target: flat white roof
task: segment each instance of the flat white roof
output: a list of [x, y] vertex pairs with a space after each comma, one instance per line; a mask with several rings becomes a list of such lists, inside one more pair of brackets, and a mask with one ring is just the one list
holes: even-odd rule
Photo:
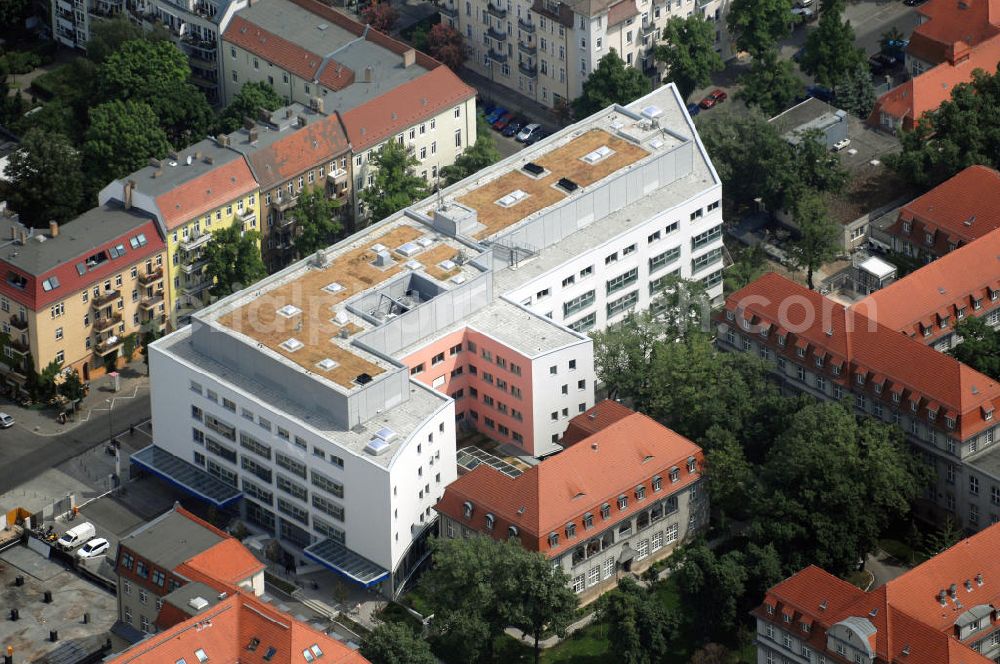
[[890, 276], [896, 270], [895, 266], [873, 256], [860, 263], [860, 268], [872, 274], [881, 279]]

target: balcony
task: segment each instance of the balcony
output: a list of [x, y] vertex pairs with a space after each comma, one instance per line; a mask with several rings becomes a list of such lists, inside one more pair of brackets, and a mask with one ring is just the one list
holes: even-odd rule
[[256, 220], [256, 214], [255, 209], [251, 208], [246, 208], [243, 212], [239, 214], [239, 220], [244, 224]]
[[537, 78], [537, 66], [528, 64], [521, 62], [518, 66], [519, 71], [524, 75], [530, 78]]
[[497, 41], [507, 41], [508, 35], [504, 32], [497, 30], [491, 26], [487, 31], [488, 36], [493, 39]]
[[95, 318], [93, 328], [95, 332], [100, 333], [112, 329], [123, 321], [123, 318], [121, 314], [113, 314], [115, 315]]
[[487, 3], [487, 13], [491, 16], [501, 19], [506, 19], [507, 15], [507, 10], [493, 5], [492, 3]]
[[537, 46], [528, 44], [518, 41], [518, 50], [522, 53], [531, 57], [534, 57], [537, 53]]
[[208, 280], [204, 280], [191, 284], [186, 285], [181, 288], [182, 294], [189, 296], [195, 296], [210, 288], [212, 284]]
[[28, 328], [28, 323], [27, 319], [22, 317], [18, 315], [12, 315], [10, 318], [10, 325], [11, 327], [21, 331], [26, 331]]
[[20, 339], [11, 338], [8, 345], [14, 353], [21, 355], [27, 354], [30, 350], [30, 345], [27, 343]]
[[188, 252], [192, 251], [208, 243], [211, 238], [211, 233], [207, 232], [203, 232], [191, 236], [180, 244], [180, 247], [183, 251]]
[[143, 310], [153, 310], [164, 301], [163, 295], [163, 291], [159, 291], [150, 296], [143, 297], [139, 304], [139, 308]]
[[282, 212], [296, 205], [298, 196], [291, 196], [289, 197], [276, 198], [272, 200], [271, 207], [278, 212]]
[[506, 54], [495, 51], [491, 48], [488, 53], [488, 57], [493, 61], [503, 63], [507, 62], [508, 58]]
[[117, 351], [123, 344], [123, 338], [116, 336], [110, 336], [105, 340], [97, 343], [94, 348], [96, 354], [104, 356]]
[[138, 280], [141, 285], [148, 286], [160, 281], [163, 279], [164, 273], [162, 268], [139, 275]]
[[190, 262], [184, 263], [180, 266], [182, 272], [189, 275], [193, 273], [197, 273], [201, 271], [207, 263], [207, 259], [198, 258]]
[[536, 30], [536, 27], [534, 23], [528, 22], [521, 18], [518, 18], [518, 28], [522, 31], [529, 34], [534, 34]]
[[115, 290], [111, 291], [103, 291], [100, 295], [92, 297], [91, 302], [93, 308], [98, 309], [109, 304], [111, 304], [121, 299], [122, 295], [121, 290]]
[[444, 15], [453, 19], [458, 17], [458, 9], [456, 8], [445, 5], [440, 5], [439, 8], [440, 13]]
[[293, 225], [296, 221], [295, 215], [284, 215], [276, 222], [276, 226], [280, 228], [287, 228]]
[[327, 175], [328, 182], [337, 185], [341, 184], [347, 181], [347, 171], [338, 167], [337, 169], [330, 172]]

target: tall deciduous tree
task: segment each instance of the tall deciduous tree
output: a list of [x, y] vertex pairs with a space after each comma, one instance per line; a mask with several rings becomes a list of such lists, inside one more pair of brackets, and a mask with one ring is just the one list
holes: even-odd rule
[[766, 116], [773, 116], [789, 107], [803, 92], [803, 82], [795, 73], [793, 64], [787, 60], [779, 59], [776, 49], [769, 49], [753, 59], [749, 72], [741, 79], [742, 87], [738, 94], [749, 106], [757, 106]]
[[393, 28], [399, 17], [399, 12], [388, 2], [381, 2], [378, 0], [371, 0], [371, 2], [361, 10], [362, 19], [373, 28], [382, 32], [388, 33]]
[[855, 45], [855, 34], [850, 22], [842, 18], [839, 4], [821, 13], [818, 27], [808, 34], [800, 64], [803, 71], [813, 76], [818, 84], [833, 87], [849, 72], [855, 70], [858, 64], [867, 65], [864, 51]]
[[574, 593], [567, 585], [568, 579], [565, 574], [554, 569], [552, 564], [545, 556], [520, 549], [511, 556], [513, 565], [510, 571], [515, 579], [512, 594], [504, 598], [506, 604], [505, 613], [508, 624], [521, 630], [533, 638], [534, 664], [540, 661], [540, 640], [547, 631], [561, 637], [565, 635], [566, 629], [573, 620], [578, 602]]
[[632, 577], [626, 576], [619, 581], [618, 589], [601, 597], [597, 604], [597, 616], [609, 625], [608, 638], [617, 661], [626, 664], [652, 664], [663, 661], [670, 651], [671, 642], [675, 637], [678, 624], [677, 617], [666, 610], [649, 589], [641, 587]]
[[221, 133], [229, 133], [235, 131], [243, 125], [244, 119], [248, 118], [256, 120], [261, 109], [268, 111], [273, 111], [282, 106], [284, 101], [267, 82], [249, 82], [244, 84], [240, 90], [222, 113], [219, 121]]
[[82, 206], [83, 192], [83, 180], [81, 172], [81, 159], [79, 153], [62, 134], [46, 132], [39, 129], [31, 129], [23, 138], [19, 149], [11, 155], [4, 174], [10, 182], [9, 197], [11, 205], [20, 215], [23, 222], [34, 227], [45, 228], [50, 220], [64, 222], [76, 216]]
[[720, 56], [715, 50], [716, 27], [710, 22], [696, 13], [684, 18], [677, 16], [669, 18], [663, 32], [663, 42], [655, 47], [655, 59], [666, 64], [666, 73], [665, 80], [674, 82], [685, 100], [696, 88], [709, 85], [712, 74], [723, 69], [724, 65]]
[[259, 245], [259, 234], [255, 231], [244, 231], [237, 223], [227, 228], [212, 233], [212, 237], [204, 249], [203, 256], [207, 261], [206, 274], [213, 282], [210, 293], [216, 297], [224, 297], [244, 287], [251, 285], [266, 276], [266, 269], [262, 260]]
[[123, 176], [144, 166], [151, 157], [162, 158], [170, 148], [165, 132], [159, 126], [156, 115], [150, 107], [143, 102], [117, 100], [96, 106], [90, 110], [90, 126], [86, 132], [83, 153], [85, 157], [85, 167], [93, 187], [99, 188], [111, 180]]
[[361, 655], [372, 664], [436, 664], [437, 661], [430, 649], [428, 642], [420, 638], [406, 624], [389, 622], [381, 624], [367, 635], [362, 643], [360, 650]]
[[375, 169], [374, 182], [362, 191], [361, 198], [368, 210], [371, 220], [376, 221], [389, 216], [395, 212], [428, 195], [427, 181], [416, 175], [414, 169], [419, 163], [415, 156], [404, 146], [393, 140], [388, 140], [377, 152], [369, 168]]
[[737, 49], [748, 52], [754, 57], [774, 48], [779, 41], [789, 34], [792, 21], [792, 0], [733, 0], [729, 10], [727, 20], [730, 33], [734, 36]]
[[748, 578], [744, 553], [737, 551], [730, 551], [720, 556], [702, 543], [696, 543], [675, 554], [669, 561], [685, 607], [690, 607], [700, 619], [695, 621], [704, 637], [713, 638], [726, 638], [737, 630], [738, 611]]
[[477, 116], [477, 141], [455, 160], [454, 164], [442, 168], [440, 172], [448, 185], [459, 181], [498, 161], [501, 155], [496, 148], [496, 144], [489, 126], [482, 116]]
[[164, 30], [154, 30], [146, 31], [125, 16], [116, 16], [109, 19], [93, 22], [90, 27], [90, 37], [87, 43], [86, 50], [87, 58], [96, 64], [100, 65], [106, 61], [108, 57], [118, 50], [127, 42], [136, 40], [157, 41], [165, 41], [168, 37]]
[[329, 246], [343, 229], [340, 217], [340, 201], [330, 198], [322, 187], [315, 187], [304, 191], [300, 194], [294, 210], [288, 212], [296, 218], [296, 235], [293, 242], [297, 255], [302, 257]]
[[996, 380], [1000, 380], [1000, 332], [988, 325], [983, 318], [973, 317], [961, 321], [956, 328], [956, 334], [961, 337], [962, 342], [948, 351], [953, 357]]
[[798, 232], [790, 247], [789, 256], [797, 269], [805, 269], [809, 288], [815, 289], [813, 278], [815, 270], [835, 257], [839, 248], [839, 242], [842, 230], [828, 215], [825, 202], [821, 196], [811, 192], [803, 194], [794, 204], [792, 212]]
[[627, 65], [613, 48], [602, 58], [583, 84], [583, 90], [581, 96], [574, 100], [574, 108], [577, 118], [584, 118], [614, 103], [626, 104], [648, 93], [651, 89], [651, 85], [647, 77], [637, 69]]
[[433, 57], [455, 71], [463, 65], [467, 56], [467, 49], [463, 35], [454, 27], [445, 23], [438, 23], [431, 28], [427, 38], [427, 52]]

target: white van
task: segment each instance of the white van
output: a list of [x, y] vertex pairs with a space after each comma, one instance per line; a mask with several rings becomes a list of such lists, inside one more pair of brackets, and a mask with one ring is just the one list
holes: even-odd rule
[[96, 530], [93, 524], [86, 522], [73, 527], [66, 531], [57, 541], [57, 545], [63, 550], [68, 551], [77, 547], [95, 537]]

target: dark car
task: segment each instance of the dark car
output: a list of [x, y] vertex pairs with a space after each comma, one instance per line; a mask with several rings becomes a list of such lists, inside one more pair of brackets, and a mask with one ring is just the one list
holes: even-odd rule
[[523, 142], [527, 145], [532, 145], [537, 142], [545, 138], [549, 134], [544, 128], [540, 128], [535, 130], [528, 139]]
[[524, 125], [524, 121], [520, 119], [516, 119], [508, 124], [502, 131], [502, 135], [508, 137], [512, 137], [516, 135]]
[[698, 103], [688, 103], [687, 106], [687, 110], [690, 116], [693, 117], [697, 115], [701, 111], [700, 107]]
[[493, 129], [498, 131], [502, 131], [514, 118], [514, 113], [508, 112], [500, 116], [492, 125]]
[[723, 102], [727, 99], [727, 93], [720, 89], [716, 89], [699, 102], [699, 106], [703, 109], [709, 109]]
[[881, 53], [879, 53], [869, 57], [869, 65], [874, 74], [882, 74], [895, 68], [900, 63], [895, 57]]

